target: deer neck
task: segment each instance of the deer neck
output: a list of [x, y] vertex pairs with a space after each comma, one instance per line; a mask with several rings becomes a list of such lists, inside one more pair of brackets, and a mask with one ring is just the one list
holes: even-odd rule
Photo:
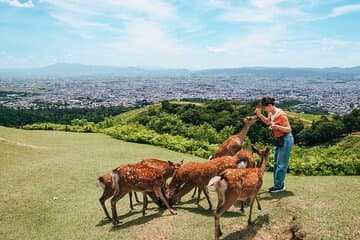
[[245, 137], [247, 134], [249, 130], [250, 126], [250, 124], [245, 124], [243, 128], [236, 134], [237, 137], [241, 139], [245, 138]]
[[263, 175], [265, 171], [266, 163], [268, 159], [268, 157], [261, 157], [261, 161], [260, 168], [261, 175]]

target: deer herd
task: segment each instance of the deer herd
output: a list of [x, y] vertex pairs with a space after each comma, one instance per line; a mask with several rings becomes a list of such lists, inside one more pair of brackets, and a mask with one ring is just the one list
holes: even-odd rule
[[[241, 211], [244, 212], [244, 203], [248, 198], [250, 201], [250, 208], [248, 220], [248, 224], [251, 224], [251, 218], [254, 201], [256, 201], [259, 210], [262, 210], [257, 195], [262, 185], [262, 179], [267, 161], [269, 156], [269, 149], [259, 150], [253, 145], [251, 150], [243, 148], [244, 140], [251, 125], [257, 121], [257, 116], [250, 116], [242, 119], [243, 126], [239, 133], [231, 136], [217, 149], [213, 155], [209, 157], [209, 161], [201, 162], [175, 163], [152, 158], [145, 159], [137, 163], [121, 165], [104, 175], [98, 178], [98, 185], [103, 189], [103, 193], [99, 200], [106, 216], [114, 225], [118, 225], [119, 223], [116, 207], [116, 203], [128, 193], [130, 201], [130, 208], [133, 209], [132, 198], [133, 192], [138, 202], [136, 192], [143, 192], [143, 205], [142, 214], [145, 215], [149, 196], [160, 208], [165, 207], [173, 215], [177, 214], [171, 207], [180, 201], [181, 197], [194, 189], [198, 188], [198, 197], [196, 201], [198, 205], [201, 192], [203, 192], [209, 205], [209, 210], [213, 209], [209, 196], [208, 186], [215, 186], [215, 190], [218, 198], [218, 203], [214, 213], [215, 227], [215, 239], [218, 239], [222, 234], [219, 221], [222, 214], [230, 208], [237, 200], [241, 200]], [[111, 197], [111, 216], [110, 216], [104, 202]], [[261, 159], [259, 164], [256, 163], [252, 153], [256, 153]], [[170, 183], [167, 185], [167, 178], [171, 178]]]

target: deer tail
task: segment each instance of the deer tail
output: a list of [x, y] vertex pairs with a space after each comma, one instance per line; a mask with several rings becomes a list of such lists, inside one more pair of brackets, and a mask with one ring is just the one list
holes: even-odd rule
[[219, 181], [221, 180], [221, 176], [215, 176], [211, 178], [208, 184], [208, 186], [211, 186], [215, 184]]
[[103, 176], [99, 177], [97, 182], [96, 185], [96, 186], [100, 188], [105, 189], [105, 185], [103, 177], [101, 177]]
[[112, 172], [112, 186], [115, 192], [115, 193], [119, 191], [119, 186], [120, 188], [119, 184], [120, 174], [118, 170], [119, 169], [114, 169]]

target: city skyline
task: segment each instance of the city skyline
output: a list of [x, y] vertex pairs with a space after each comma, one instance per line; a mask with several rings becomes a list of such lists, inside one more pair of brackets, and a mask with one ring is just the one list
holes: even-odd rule
[[0, 0], [0, 68], [25, 68], [40, 67], [60, 62], [96, 65], [127, 66], [136, 66], [195, 69], [258, 66], [281, 67], [352, 67], [360, 64], [360, 35], [356, 25], [360, 19], [360, 4], [356, 1], [343, 1], [339, 0], [325, 1], [309, 0], [301, 1], [264, 0], [234, 1], [200, 0], [191, 2], [177, 1], [146, 0], [120, 1], [111, 0], [90, 2], [81, 0], [64, 1], [44, 0]]

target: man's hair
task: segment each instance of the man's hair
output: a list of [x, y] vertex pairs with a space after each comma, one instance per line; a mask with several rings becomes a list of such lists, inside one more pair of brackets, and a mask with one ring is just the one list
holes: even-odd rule
[[275, 105], [275, 99], [272, 97], [267, 96], [267, 97], [262, 98], [261, 103], [262, 106], [268, 106], [269, 104], [274, 105]]

